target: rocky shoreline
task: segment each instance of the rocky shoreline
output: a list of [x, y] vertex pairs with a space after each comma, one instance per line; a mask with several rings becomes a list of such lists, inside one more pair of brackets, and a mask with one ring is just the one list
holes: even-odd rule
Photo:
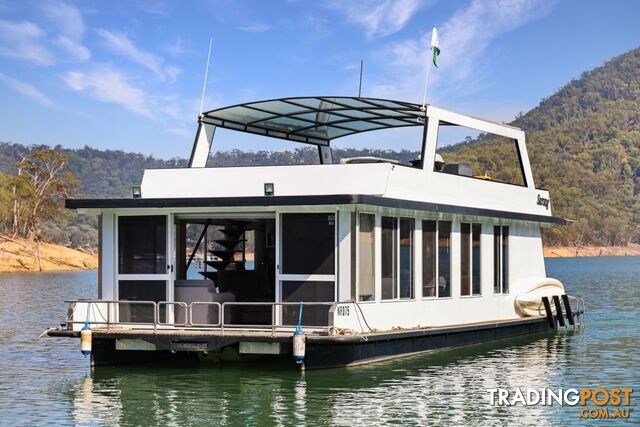
[[640, 244], [631, 244], [627, 246], [591, 246], [569, 247], [544, 247], [544, 257], [547, 258], [574, 257], [587, 257], [610, 256], [640, 256]]
[[[41, 243], [41, 262], [43, 271], [68, 270], [93, 269], [97, 268], [98, 264], [97, 256], [92, 254], [75, 249], [62, 246], [45, 243]], [[7, 272], [32, 272], [36, 271], [35, 250], [33, 242], [25, 239], [18, 238], [16, 239], [0, 236], [0, 273]]]

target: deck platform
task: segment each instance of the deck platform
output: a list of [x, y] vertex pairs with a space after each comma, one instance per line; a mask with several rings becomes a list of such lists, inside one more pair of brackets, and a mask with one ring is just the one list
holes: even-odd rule
[[[291, 355], [292, 331], [266, 331], [231, 329], [159, 328], [155, 330], [138, 328], [112, 326], [108, 328], [97, 328], [92, 331], [93, 339], [92, 365], [97, 366], [175, 358], [192, 360], [213, 357], [224, 361], [254, 359], [258, 356], [265, 358], [284, 357], [294, 363]], [[545, 316], [440, 327], [341, 335], [310, 331], [306, 335], [306, 351], [305, 364], [307, 368], [322, 368], [357, 365], [441, 349], [481, 343], [518, 336], [551, 331]], [[240, 354], [240, 343], [277, 343], [277, 354], [251, 355]], [[47, 334], [52, 337], [79, 337], [79, 331], [52, 330]]]

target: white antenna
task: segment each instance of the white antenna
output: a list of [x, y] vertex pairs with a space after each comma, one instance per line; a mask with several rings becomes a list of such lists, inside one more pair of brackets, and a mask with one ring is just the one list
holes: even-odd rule
[[363, 72], [363, 60], [361, 60], [360, 69], [359, 84], [358, 97], [361, 97], [362, 82]]
[[202, 114], [204, 102], [206, 87], [208, 75], [208, 71], [210, 62], [212, 45], [212, 38], [210, 38], [210, 41], [209, 45], [207, 62], [206, 66], [204, 79], [202, 93], [200, 108], [200, 115]]

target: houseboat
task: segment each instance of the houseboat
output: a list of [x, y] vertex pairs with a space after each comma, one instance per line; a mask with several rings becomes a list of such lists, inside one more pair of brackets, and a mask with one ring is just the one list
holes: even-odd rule
[[[578, 299], [567, 297], [561, 282], [546, 276], [540, 229], [565, 223], [564, 219], [552, 216], [549, 192], [535, 187], [523, 130], [430, 106], [385, 99], [334, 96], [285, 98], [246, 103], [201, 113], [188, 167], [145, 170], [141, 183], [133, 187], [131, 199], [67, 199], [65, 207], [99, 218], [98, 298], [68, 301], [67, 320], [47, 335], [82, 338], [83, 350], [91, 355], [92, 366], [163, 359], [214, 362], [284, 360], [310, 368], [354, 365], [417, 353], [554, 330], [560, 325], [577, 325], [582, 310]], [[217, 128], [318, 146], [317, 164], [272, 166], [206, 167]], [[407, 163], [372, 156], [333, 161], [332, 141], [365, 132], [390, 130], [416, 126], [422, 155]], [[446, 128], [468, 128], [480, 133], [479, 144], [496, 144], [495, 153], [513, 152], [513, 166], [490, 171], [491, 164], [506, 164], [479, 159], [455, 160], [456, 151], [442, 147], [439, 138]]]

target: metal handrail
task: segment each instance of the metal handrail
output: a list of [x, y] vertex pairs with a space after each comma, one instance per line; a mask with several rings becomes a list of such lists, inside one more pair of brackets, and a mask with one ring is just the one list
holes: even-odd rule
[[[99, 325], [106, 325], [108, 331], [111, 325], [130, 325], [134, 326], [145, 325], [152, 325], [155, 332], [159, 326], [209, 328], [218, 328], [224, 333], [224, 328], [237, 329], [243, 328], [250, 329], [271, 329], [272, 335], [279, 328], [292, 329], [295, 325], [281, 325], [276, 322], [277, 313], [275, 308], [290, 306], [300, 307], [301, 302], [240, 302], [230, 301], [225, 303], [197, 301], [191, 303], [162, 301], [158, 302], [152, 301], [101, 300], [85, 299], [76, 299], [74, 300], [64, 300], [68, 304], [77, 304], [81, 303], [88, 304], [90, 310], [92, 304], [103, 304], [107, 306], [106, 321], [96, 320], [90, 320], [88, 324]], [[271, 321], [269, 325], [258, 325], [226, 323], [225, 318], [226, 307], [234, 306], [244, 306], [271, 307]], [[122, 304], [135, 305], [149, 305], [153, 307], [153, 322], [140, 321], [136, 322], [118, 320], [113, 322], [111, 318], [112, 305], [118, 306]], [[218, 308], [218, 318], [216, 323], [194, 323], [193, 318], [193, 309], [198, 306], [214, 306]], [[160, 314], [162, 306], [179, 306], [185, 310], [186, 320], [182, 323], [174, 323], [161, 322]], [[337, 302], [302, 302], [303, 306], [334, 306]], [[70, 325], [86, 323], [86, 320], [74, 320], [75, 307], [70, 313], [66, 323]], [[329, 328], [329, 321], [327, 326], [306, 325], [307, 328], [324, 330]], [[104, 314], [98, 309], [104, 319]]]
[[[196, 301], [198, 302], [193, 302], [189, 304], [189, 309], [188, 316], [189, 326], [200, 327], [221, 327], [221, 317], [222, 307], [219, 302], [202, 302]], [[218, 308], [218, 321], [212, 324], [206, 323], [207, 324], [193, 323], [193, 307], [198, 305], [217, 306]]]
[[[108, 327], [113, 324], [126, 325], [153, 325], [154, 331], [155, 331], [158, 325], [156, 320], [157, 318], [157, 303], [153, 301], [134, 301], [118, 300], [120, 301], [108, 300], [76, 299], [78, 300], [65, 300], [64, 302], [68, 304], [76, 304], [80, 303], [89, 304], [89, 308], [93, 304], [106, 304], [107, 308], [107, 317], [106, 321], [89, 320], [88, 324], [105, 325]], [[126, 304], [151, 305], [153, 308], [153, 322], [126, 322], [118, 320], [117, 322], [111, 322], [110, 316], [111, 312], [111, 304], [118, 306], [121, 304]], [[88, 322], [85, 320], [74, 321], [73, 318], [67, 320], [67, 324], [83, 324]], [[73, 316], [73, 312], [72, 310], [71, 316]]]
[[[175, 302], [161, 301], [156, 304], [158, 309], [156, 313], [156, 323], [161, 326], [187, 326], [188, 314], [190, 311], [189, 306], [184, 302]], [[183, 307], [185, 311], [185, 323], [175, 323], [175, 309], [174, 312], [174, 322], [172, 323], [165, 322], [161, 322], [160, 318], [161, 308], [162, 305], [171, 306], [176, 306]]]
[[[290, 325], [277, 325], [275, 317], [275, 308], [281, 306], [293, 306], [300, 307], [301, 302], [224, 302], [222, 305], [222, 312], [221, 327], [224, 332], [224, 328], [242, 328], [263, 329], [270, 328], [272, 333], [275, 333], [276, 327], [292, 329], [296, 326]], [[265, 325], [237, 324], [226, 323], [224, 318], [226, 313], [225, 308], [228, 306], [271, 306], [271, 325]], [[336, 304], [336, 302], [303, 302], [302, 301], [303, 306], [326, 306], [330, 307]], [[326, 326], [307, 325], [307, 328], [319, 329], [323, 330], [329, 328], [329, 321]]]

